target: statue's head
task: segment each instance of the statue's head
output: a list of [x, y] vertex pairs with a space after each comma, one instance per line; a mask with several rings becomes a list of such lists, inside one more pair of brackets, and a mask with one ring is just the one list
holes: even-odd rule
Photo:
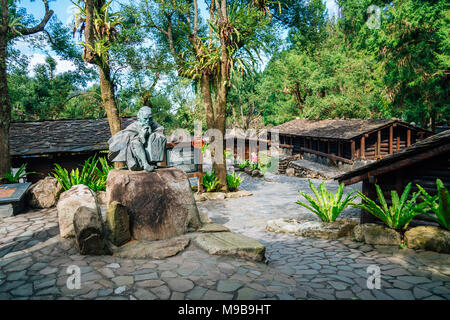
[[143, 125], [149, 126], [151, 123], [153, 119], [152, 110], [150, 107], [144, 106], [138, 111], [137, 117], [138, 121]]

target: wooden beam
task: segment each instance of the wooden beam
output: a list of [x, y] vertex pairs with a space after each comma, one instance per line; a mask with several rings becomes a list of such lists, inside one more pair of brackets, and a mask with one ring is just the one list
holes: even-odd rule
[[392, 125], [389, 129], [389, 154], [392, 154], [393, 152], [393, 129], [394, 129]]
[[411, 145], [411, 129], [407, 129], [407, 147]]
[[355, 152], [355, 142], [353, 139], [351, 142], [351, 158], [353, 161], [356, 157]]
[[450, 145], [443, 145], [423, 154], [414, 155], [402, 160], [392, 163], [384, 165], [380, 167], [347, 179], [338, 179], [340, 183], [344, 183], [346, 185], [350, 185], [367, 179], [371, 176], [377, 177], [377, 176], [388, 173], [395, 170], [411, 165], [415, 163], [423, 161], [433, 157], [450, 151]]
[[376, 152], [376, 156], [380, 156], [381, 142], [381, 131], [380, 129], [377, 133], [377, 141]]
[[397, 139], [397, 145], [396, 148], [398, 152], [400, 149], [400, 132], [398, 132]]
[[360, 144], [361, 152], [361, 159], [365, 159], [365, 136], [363, 136], [362, 135]]
[[350, 164], [353, 164], [353, 161], [342, 157], [330, 154], [325, 153], [307, 148], [301, 148], [301, 151], [314, 154], [331, 159], [337, 161], [339, 161]]

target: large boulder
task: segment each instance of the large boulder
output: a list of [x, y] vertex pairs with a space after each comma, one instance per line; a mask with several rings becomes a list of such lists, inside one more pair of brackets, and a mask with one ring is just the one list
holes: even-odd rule
[[427, 250], [444, 253], [450, 253], [450, 231], [445, 230], [439, 227], [431, 226], [420, 226], [408, 230], [405, 234], [405, 242], [408, 247], [412, 249], [418, 249]]
[[59, 221], [60, 235], [65, 238], [72, 237], [75, 235], [74, 230], [73, 223], [75, 212], [81, 207], [86, 207], [97, 211], [100, 216], [101, 212], [97, 202], [96, 195], [91, 189], [84, 185], [75, 185], [70, 189], [62, 193], [57, 204], [58, 220]]
[[367, 223], [368, 224], [357, 225], [353, 230], [353, 236], [357, 241], [364, 242], [368, 244], [377, 245], [401, 245], [401, 234], [395, 230], [382, 225]]
[[184, 171], [174, 168], [157, 169], [153, 172], [121, 170], [111, 170], [108, 175], [107, 184], [107, 198], [109, 204], [116, 201], [125, 206], [130, 217], [130, 228], [132, 237], [137, 240], [158, 240], [167, 239], [184, 234], [188, 231], [198, 229], [202, 225], [197, 207], [187, 175]]
[[27, 198], [29, 207], [41, 209], [53, 207], [57, 202], [58, 198], [63, 190], [57, 179], [52, 177], [47, 177], [43, 179], [32, 185], [28, 191], [28, 196]]
[[104, 237], [104, 231], [101, 214], [95, 209], [84, 207], [79, 207], [74, 215], [73, 221], [76, 245], [81, 255], [103, 255], [109, 253]]
[[129, 218], [126, 207], [122, 206], [120, 203], [115, 201], [110, 204], [106, 212], [106, 221], [109, 232], [109, 237], [112, 243], [117, 246], [120, 246], [131, 240]]

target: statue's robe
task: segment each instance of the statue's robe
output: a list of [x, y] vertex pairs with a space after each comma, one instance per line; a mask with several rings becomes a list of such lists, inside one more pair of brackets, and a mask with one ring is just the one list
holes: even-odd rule
[[142, 170], [144, 165], [140, 158], [144, 153], [149, 164], [163, 161], [164, 157], [166, 142], [166, 138], [163, 134], [164, 127], [163, 127], [153, 120], [150, 127], [149, 134], [144, 145], [138, 136], [144, 131], [144, 127], [137, 121], [131, 124], [125, 129], [120, 131], [108, 140], [109, 148], [108, 160], [115, 162], [127, 162], [127, 167], [131, 170]]

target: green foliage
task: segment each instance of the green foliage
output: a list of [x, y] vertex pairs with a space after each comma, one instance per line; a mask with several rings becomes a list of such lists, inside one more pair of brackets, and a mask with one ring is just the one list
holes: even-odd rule
[[[75, 185], [82, 184], [87, 186], [95, 192], [98, 191], [106, 191], [106, 181], [108, 173], [113, 167], [108, 164], [105, 158], [96, 159], [96, 155], [86, 160], [81, 171], [77, 168], [69, 173], [66, 168], [62, 168], [59, 164], [55, 164], [53, 175], [60, 183], [64, 190], [68, 190]], [[101, 168], [98, 167], [99, 162]]]
[[250, 165], [250, 161], [248, 159], [238, 165], [240, 169], [244, 169]]
[[236, 176], [236, 172], [233, 172], [233, 174], [227, 174], [227, 183], [229, 191], [234, 192], [232, 191], [237, 191], [243, 179], [241, 178], [241, 174], [237, 175]]
[[20, 179], [24, 178], [28, 175], [33, 174], [39, 174], [36, 172], [25, 172], [27, 165], [26, 163], [25, 163], [21, 165], [21, 166], [14, 175], [13, 172], [12, 167], [10, 173], [7, 173], [1, 177], [0, 176], [0, 181], [3, 180], [4, 180], [8, 183], [19, 183]]
[[[420, 191], [421, 196], [426, 206], [421, 213], [425, 214], [440, 224], [440, 225], [450, 231], [450, 198], [448, 190], [440, 179], [436, 179], [437, 189], [437, 195], [433, 196], [429, 195], [420, 185], [416, 185]], [[434, 215], [429, 212], [430, 210]]]
[[251, 167], [252, 171], [255, 170], [260, 170], [261, 172], [262, 168], [259, 162], [255, 162], [257, 163], [251, 163]]
[[299, 190], [298, 192], [309, 202], [309, 205], [301, 201], [297, 201], [296, 203], [306, 208], [317, 215], [322, 221], [327, 222], [331, 222], [336, 220], [339, 215], [351, 202], [356, 196], [352, 196], [356, 191], [351, 192], [343, 199], [342, 199], [344, 187], [343, 183], [339, 185], [336, 194], [327, 191], [327, 188], [325, 182], [321, 183], [318, 191], [310, 179], [308, 179], [310, 188], [313, 192], [316, 198], [315, 199], [310, 195]]
[[358, 196], [366, 203], [357, 204], [353, 204], [354, 207], [367, 211], [384, 222], [389, 227], [396, 230], [405, 230], [414, 217], [421, 212], [416, 204], [416, 200], [420, 193], [414, 193], [409, 201], [408, 199], [411, 189], [411, 182], [405, 188], [400, 199], [396, 190], [391, 190], [391, 196], [392, 204], [388, 206], [382, 191], [378, 185], [375, 185], [378, 198], [380, 205], [366, 196], [362, 192], [358, 191]]
[[215, 192], [219, 184], [219, 180], [216, 176], [214, 171], [213, 169], [210, 173], [206, 172], [203, 178], [203, 185], [205, 188], [207, 192]]

